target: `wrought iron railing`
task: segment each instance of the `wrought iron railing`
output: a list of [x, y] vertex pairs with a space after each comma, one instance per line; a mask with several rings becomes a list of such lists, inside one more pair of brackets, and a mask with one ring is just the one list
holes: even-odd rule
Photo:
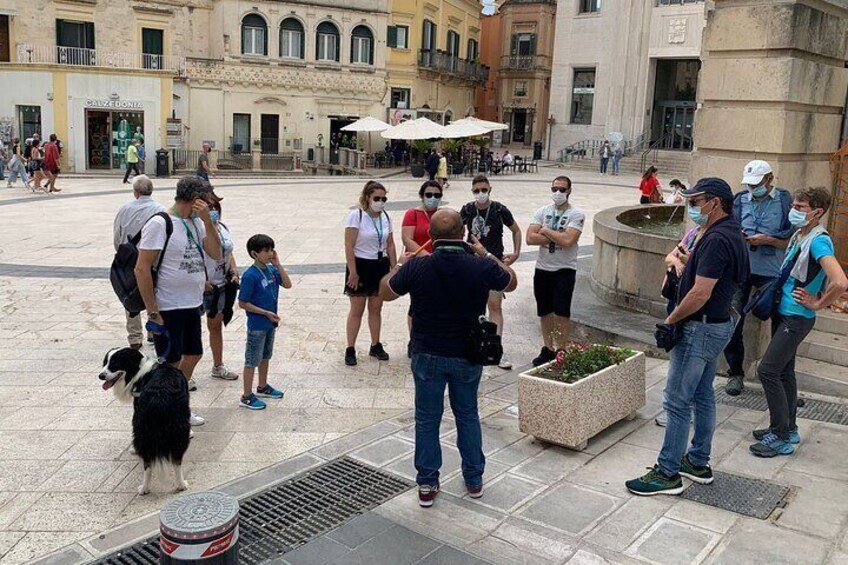
[[652, 163], [657, 162], [659, 151], [662, 149], [667, 147], [674, 135], [674, 130], [668, 132], [652, 143], [642, 152], [641, 161], [641, 170], [645, 172], [647, 165], [649, 158]]
[[140, 70], [145, 69], [171, 71], [183, 76], [185, 72], [186, 62], [184, 57], [141, 53], [113, 52], [100, 49], [93, 49], [48, 45], [27, 44], [17, 45], [16, 62], [30, 64], [53, 64], [73, 66], [88, 66]]
[[489, 76], [489, 67], [473, 61], [465, 60], [442, 50], [432, 50], [420, 49], [418, 63], [421, 68], [450, 75], [461, 79], [470, 80], [476, 82], [485, 82]]
[[514, 70], [532, 70], [536, 69], [540, 62], [535, 55], [529, 55], [525, 56], [506, 56], [502, 57], [502, 66], [507, 69]]

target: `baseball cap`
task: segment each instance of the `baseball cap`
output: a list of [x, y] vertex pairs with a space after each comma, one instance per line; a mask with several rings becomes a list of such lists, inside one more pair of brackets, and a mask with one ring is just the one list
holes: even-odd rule
[[772, 172], [772, 169], [768, 162], [761, 160], [753, 160], [746, 165], [743, 171], [743, 175], [742, 184], [749, 185], [758, 185], [764, 176]]
[[720, 178], [714, 177], [706, 177], [701, 179], [692, 187], [680, 193], [686, 198], [690, 198], [704, 194], [710, 195], [714, 197], [718, 197], [725, 200], [733, 200], [733, 193], [731, 188], [727, 182]]

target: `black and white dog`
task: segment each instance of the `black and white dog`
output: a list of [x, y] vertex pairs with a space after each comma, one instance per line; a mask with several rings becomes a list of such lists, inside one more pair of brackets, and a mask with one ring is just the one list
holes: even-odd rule
[[190, 430], [189, 418], [190, 414], [188, 386], [182, 372], [168, 364], [162, 364], [129, 347], [111, 349], [104, 358], [104, 365], [99, 375], [103, 390], [112, 389], [118, 400], [127, 404], [132, 398], [134, 407], [132, 425], [134, 450], [143, 461], [144, 475], [142, 484], [138, 490], [141, 495], [149, 493], [154, 464], [160, 466], [170, 463], [173, 467], [178, 492], [187, 489], [188, 485], [183, 477], [181, 465], [189, 444]]

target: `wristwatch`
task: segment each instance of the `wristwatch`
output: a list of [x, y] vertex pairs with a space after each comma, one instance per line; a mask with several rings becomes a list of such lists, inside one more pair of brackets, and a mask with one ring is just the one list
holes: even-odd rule
[[148, 312], [148, 317], [150, 318], [157, 317], [161, 317], [160, 312], [158, 311], [154, 311], [152, 312]]

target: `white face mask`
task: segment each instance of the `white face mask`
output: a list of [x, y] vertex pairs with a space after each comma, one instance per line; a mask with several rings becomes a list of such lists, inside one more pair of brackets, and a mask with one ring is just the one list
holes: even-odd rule
[[552, 200], [556, 206], [560, 206], [568, 202], [569, 194], [557, 191], [553, 192], [551, 196]]
[[384, 210], [385, 204], [385, 202], [379, 201], [372, 201], [370, 205], [371, 210], [376, 213], [380, 213]]
[[475, 200], [479, 204], [483, 204], [487, 202], [489, 198], [489, 194], [481, 192], [474, 195]]

